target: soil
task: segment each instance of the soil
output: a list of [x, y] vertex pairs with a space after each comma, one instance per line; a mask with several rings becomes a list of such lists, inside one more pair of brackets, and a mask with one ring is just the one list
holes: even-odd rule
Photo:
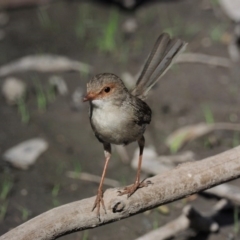
[[[26, 82], [29, 89], [26, 104], [30, 114], [29, 124], [22, 123], [17, 107], [7, 105], [2, 97], [0, 104], [0, 158], [7, 149], [25, 140], [41, 136], [49, 142], [49, 149], [39, 157], [36, 163], [26, 171], [13, 168], [1, 159], [0, 164], [0, 182], [9, 181], [13, 184], [7, 199], [7, 211], [0, 225], [0, 235], [28, 220], [54, 207], [92, 196], [96, 194], [98, 183], [73, 179], [66, 176], [67, 171], [82, 171], [101, 176], [104, 161], [102, 145], [97, 141], [90, 127], [88, 116], [88, 104], [83, 104], [76, 110], [72, 105], [72, 93], [79, 87], [83, 93], [89, 77], [101, 72], [112, 72], [120, 76], [126, 72], [134, 75], [138, 73], [158, 35], [165, 30], [189, 42], [187, 51], [204, 53], [228, 58], [227, 43], [228, 36], [232, 33], [233, 25], [216, 6], [212, 9], [207, 1], [178, 0], [180, 1], [154, 1], [143, 4], [133, 11], [126, 11], [115, 6], [89, 1], [59, 1], [46, 6], [16, 9], [6, 12], [9, 17], [7, 25], [2, 27], [6, 34], [4, 39], [0, 41], [0, 66], [27, 55], [48, 53], [61, 55], [92, 65], [93, 71], [88, 74], [80, 74], [76, 72], [50, 73], [28, 72], [12, 74]], [[205, 121], [204, 109], [210, 109], [215, 122], [240, 122], [240, 107], [239, 82], [240, 70], [236, 63], [227, 68], [215, 67], [206, 64], [182, 63], [173, 67], [152, 91], [147, 101], [153, 111], [152, 122], [146, 133], [146, 145], [155, 147], [160, 155], [171, 154], [164, 143], [167, 136], [180, 127]], [[169, 214], [163, 216], [158, 209], [94, 229], [75, 233], [60, 238], [65, 240], [86, 239], [116, 239], [134, 239], [177, 217], [188, 200], [187, 199], [168, 204]], [[216, 154], [231, 148], [239, 142], [239, 134], [235, 132], [219, 131], [187, 144], [181, 151], [192, 150], [199, 160]], [[35, 82], [40, 82], [45, 90], [49, 87], [48, 80], [54, 73], [64, 78], [69, 89], [68, 97], [57, 95], [55, 100], [48, 103], [46, 111], [39, 109], [36, 99]], [[195, 239], [222, 240], [234, 235], [234, 216], [233, 209], [220, 214], [217, 219], [221, 227], [220, 232], [215, 234], [195, 233], [189, 230], [175, 239]], [[133, 183], [136, 173], [128, 164], [124, 164], [115, 150], [107, 172], [107, 177], [120, 181], [124, 185]], [[200, 211], [209, 212], [218, 199], [199, 195], [191, 203]], [[130, 19], [135, 19], [138, 28], [129, 34], [123, 26]], [[137, 145], [134, 143], [126, 147], [130, 157]], [[113, 43], [106, 37], [110, 35], [113, 30]], [[239, 185], [240, 181], [236, 180], [231, 183]], [[1, 84], [5, 78], [0, 78]], [[240, 234], [234, 238], [240, 239]]]

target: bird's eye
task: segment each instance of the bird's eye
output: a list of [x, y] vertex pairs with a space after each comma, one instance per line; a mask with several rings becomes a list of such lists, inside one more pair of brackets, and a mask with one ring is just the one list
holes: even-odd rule
[[110, 90], [110, 87], [105, 87], [104, 90], [106, 93], [110, 92], [111, 88]]

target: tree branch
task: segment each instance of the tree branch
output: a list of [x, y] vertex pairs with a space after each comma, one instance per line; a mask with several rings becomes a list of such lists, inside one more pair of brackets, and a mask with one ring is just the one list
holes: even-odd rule
[[235, 148], [220, 154], [200, 161], [182, 164], [172, 170], [153, 177], [149, 179], [153, 184], [146, 188], [140, 189], [129, 198], [125, 196], [118, 196], [118, 188], [109, 189], [104, 193], [104, 197], [107, 215], [101, 209], [101, 221], [96, 217], [96, 213], [91, 211], [95, 197], [90, 198], [68, 204], [55, 208], [36, 217], [10, 231], [0, 237], [0, 240], [44, 240], [55, 239], [68, 233], [96, 227], [131, 216], [149, 209], [154, 208], [162, 204], [165, 204], [184, 197], [197, 192], [210, 188], [214, 186], [240, 177], [240, 147]]

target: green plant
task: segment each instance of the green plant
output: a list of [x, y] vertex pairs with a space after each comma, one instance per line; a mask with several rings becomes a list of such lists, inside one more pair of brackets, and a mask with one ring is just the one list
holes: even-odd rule
[[55, 22], [51, 19], [47, 10], [46, 7], [40, 7], [38, 10], [37, 14], [39, 22], [41, 27], [46, 30], [50, 30], [52, 31], [57, 29], [58, 27], [56, 23], [57, 22]]
[[59, 200], [54, 198], [52, 201], [53, 207], [56, 207], [60, 205], [60, 204]]
[[73, 159], [73, 162], [74, 172], [76, 175], [77, 176], [82, 172], [82, 168], [80, 163], [78, 159]]
[[2, 189], [0, 195], [0, 200], [1, 200], [5, 201], [7, 198], [7, 197], [9, 194], [13, 186], [13, 182], [10, 180], [4, 180], [2, 185]]
[[56, 207], [60, 205], [59, 200], [57, 199], [60, 189], [60, 185], [61, 184], [57, 183], [53, 186], [52, 191], [51, 193], [53, 198], [52, 199], [52, 203], [54, 207]]
[[237, 236], [239, 233], [239, 207], [238, 206], [234, 206], [234, 232]]
[[219, 42], [221, 39], [223, 35], [227, 28], [227, 25], [225, 24], [218, 24], [220, 25], [213, 26], [210, 30], [209, 34], [211, 39], [216, 42]]
[[159, 223], [158, 219], [159, 215], [156, 209], [155, 208], [154, 214], [153, 227], [154, 230], [158, 228], [159, 227]]
[[48, 13], [46, 9], [44, 8], [39, 8], [38, 13], [38, 19], [40, 23], [41, 27], [46, 28], [50, 28], [51, 24], [51, 21]]
[[8, 206], [8, 201], [4, 201], [0, 206], [0, 221], [3, 221], [7, 212]]
[[89, 13], [89, 6], [87, 4], [83, 4], [83, 6], [79, 7], [78, 10], [78, 15], [75, 27], [76, 36], [80, 39], [83, 39], [86, 35], [88, 26], [94, 25], [90, 19], [88, 19]]
[[218, 6], [219, 4], [219, 0], [210, 0], [210, 2], [212, 5], [213, 6]]
[[61, 184], [57, 183], [53, 186], [52, 191], [52, 197], [57, 197], [59, 193], [60, 189], [60, 185]]
[[38, 109], [43, 110], [45, 111], [47, 107], [47, 98], [44, 92], [41, 82], [39, 80], [35, 80], [35, 86], [37, 101]]
[[55, 86], [54, 86], [50, 84], [47, 89], [46, 95], [47, 97], [47, 102], [52, 102], [56, 99], [56, 95]]
[[234, 146], [232, 147], [235, 147], [240, 145], [240, 140], [239, 136], [240, 138], [239, 132], [234, 132], [232, 145]]
[[203, 106], [202, 104], [202, 109], [204, 114], [205, 120], [207, 124], [211, 124], [214, 123], [214, 119], [213, 114], [210, 107], [209, 106], [209, 105], [204, 104]]
[[115, 38], [118, 26], [118, 22], [119, 16], [118, 10], [115, 8], [113, 8], [110, 13], [109, 20], [107, 25], [105, 29], [104, 28], [104, 33], [102, 38], [100, 38], [99, 43], [99, 48], [101, 51], [110, 52], [114, 51], [116, 49], [116, 45]]
[[82, 240], [88, 240], [88, 230], [85, 230], [83, 233], [83, 235]]
[[23, 221], [26, 221], [29, 217], [31, 215], [31, 211], [24, 207], [20, 206], [19, 205], [18, 209], [21, 213], [21, 217]]
[[18, 108], [18, 112], [20, 113], [21, 117], [21, 121], [26, 124], [29, 123], [30, 117], [30, 115], [26, 105], [26, 98], [27, 97], [23, 96], [18, 100], [17, 104]]

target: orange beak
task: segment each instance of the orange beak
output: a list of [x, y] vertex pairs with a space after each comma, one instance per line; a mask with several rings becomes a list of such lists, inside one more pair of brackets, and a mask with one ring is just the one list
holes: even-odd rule
[[96, 96], [96, 94], [94, 94], [90, 92], [91, 93], [87, 93], [83, 99], [83, 102], [89, 101], [93, 100]]

